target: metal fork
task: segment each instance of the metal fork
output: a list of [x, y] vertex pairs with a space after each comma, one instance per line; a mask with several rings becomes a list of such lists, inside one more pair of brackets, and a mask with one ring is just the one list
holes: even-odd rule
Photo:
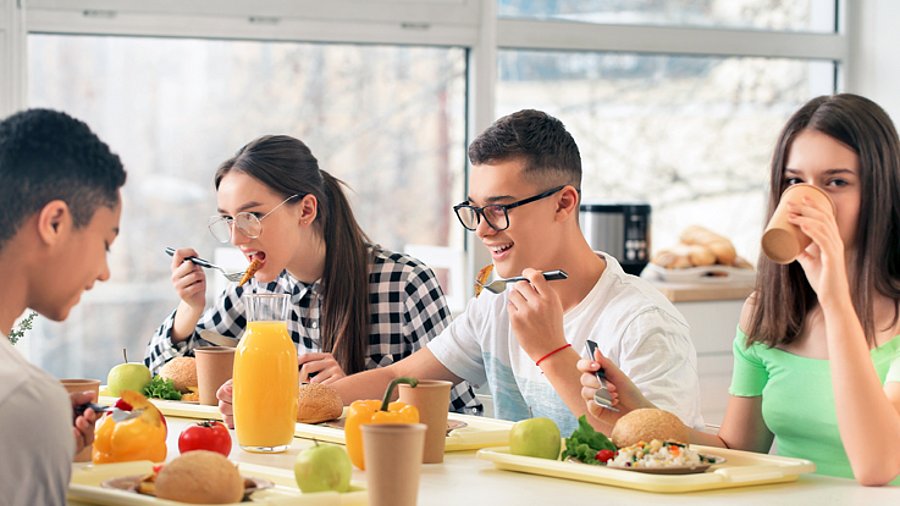
[[[600, 387], [595, 393], [593, 399], [595, 403], [610, 411], [619, 412], [620, 410], [613, 406], [611, 395], [607, 387], [605, 371], [602, 367], [599, 370], [595, 372], [595, 377], [598, 379]], [[594, 360], [595, 353], [594, 353], [598, 346], [596, 342], [587, 339], [586, 346], [589, 360]]]
[[[482, 284], [476, 280], [476, 282], [483, 288], [493, 293], [497, 294], [501, 293], [505, 290], [508, 283], [512, 283], [520, 281], [527, 281], [527, 278], [520, 276], [513, 277], [504, 279], [503, 278], [497, 279], [487, 284]], [[549, 281], [567, 279], [569, 275], [563, 270], [555, 270], [551, 271], [546, 271], [542, 273], [544, 278]]]
[[[193, 256], [189, 256], [184, 259], [190, 261], [193, 263], [202, 267], [215, 269], [221, 272], [226, 279], [231, 282], [238, 282], [243, 277], [244, 271], [240, 271], [231, 273], [226, 272], [223, 268], [199, 257]], [[174, 256], [176, 250], [170, 247], [166, 247], [165, 252], [170, 256]]]

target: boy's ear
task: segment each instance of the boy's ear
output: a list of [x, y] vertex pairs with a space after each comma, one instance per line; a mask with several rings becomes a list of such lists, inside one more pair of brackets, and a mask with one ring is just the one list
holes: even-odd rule
[[41, 240], [44, 244], [53, 245], [57, 243], [72, 221], [70, 210], [65, 202], [61, 200], [53, 200], [45, 205], [38, 214], [38, 233]]
[[579, 193], [573, 186], [568, 185], [560, 191], [560, 195], [557, 204], [557, 214], [561, 217], [566, 217], [574, 213], [577, 214], [579, 211]]

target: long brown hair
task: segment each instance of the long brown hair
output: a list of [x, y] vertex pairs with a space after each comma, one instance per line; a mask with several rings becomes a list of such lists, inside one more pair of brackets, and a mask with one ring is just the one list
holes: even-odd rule
[[331, 352], [346, 373], [350, 374], [364, 370], [370, 322], [368, 302], [369, 255], [367, 245], [370, 241], [357, 223], [349, 203], [340, 186], [344, 183], [319, 168], [317, 160], [303, 141], [284, 135], [260, 137], [241, 148], [235, 156], [222, 163], [215, 175], [215, 186], [217, 190], [223, 177], [233, 170], [246, 174], [256, 179], [284, 198], [297, 194], [315, 196], [319, 204], [314, 224], [315, 230], [323, 237], [326, 247], [326, 257], [322, 281], [323, 287], [322, 323], [320, 330], [322, 352]]
[[[871, 100], [851, 93], [818, 97], [808, 102], [790, 118], [780, 135], [771, 163], [771, 179], [767, 220], [773, 215], [781, 194], [787, 185], [784, 175], [785, 165], [793, 140], [804, 130], [811, 129], [825, 134], [853, 150], [858, 155], [861, 199], [855, 238], [855, 277], [849, 280], [853, 305], [863, 327], [868, 345], [874, 348], [876, 341], [874, 295], [878, 293], [894, 300], [894, 316], [888, 328], [895, 327], [900, 316], [900, 143], [896, 129], [886, 112]], [[799, 263], [779, 265], [760, 254], [754, 308], [748, 330], [748, 343], [760, 342], [770, 346], [787, 345], [793, 342], [802, 334], [808, 313], [819, 303]]]

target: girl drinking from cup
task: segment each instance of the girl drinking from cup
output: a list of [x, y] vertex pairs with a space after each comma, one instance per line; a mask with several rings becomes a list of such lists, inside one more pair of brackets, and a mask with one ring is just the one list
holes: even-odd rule
[[[729, 404], [717, 435], [691, 431], [691, 443], [768, 453], [774, 440], [778, 454], [812, 460], [821, 474], [854, 478], [863, 485], [900, 484], [900, 293], [900, 142], [895, 127], [884, 110], [868, 99], [850, 93], [812, 99], [791, 117], [779, 138], [772, 161], [768, 216], [772, 217], [786, 187], [803, 182], [824, 190], [834, 204], [807, 196], [789, 204], [789, 221], [812, 241], [791, 264], [782, 265], [760, 255], [756, 290], [744, 305], [734, 344], [734, 367]], [[592, 360], [580, 360], [582, 392], [592, 416], [609, 419], [615, 415], [591, 401], [598, 384], [593, 374], [602, 363], [621, 411], [652, 406], [616, 367], [597, 352]]]
[[[244, 296], [253, 293], [290, 294], [292, 305], [288, 327], [299, 348], [300, 380], [329, 384], [346, 375], [396, 362], [420, 348], [448, 324], [451, 316], [434, 272], [414, 258], [373, 245], [357, 223], [339, 180], [320, 168], [309, 148], [298, 139], [282, 135], [261, 137], [249, 143], [219, 167], [214, 177], [219, 215], [210, 218], [209, 230], [217, 240], [234, 244], [250, 261], [257, 260], [262, 266], [245, 286], [230, 282], [212, 307], [206, 308], [206, 276], [202, 268], [185, 259], [199, 254], [191, 248], [177, 249], [172, 262], [172, 282], [181, 300], [177, 309], [163, 322], [149, 343], [144, 361], [154, 372], [174, 357], [193, 354], [194, 347], [208, 345], [197, 333], [205, 328], [230, 337], [241, 337], [245, 326]], [[451, 410], [481, 409], [468, 384], [462, 383], [451, 392]]]

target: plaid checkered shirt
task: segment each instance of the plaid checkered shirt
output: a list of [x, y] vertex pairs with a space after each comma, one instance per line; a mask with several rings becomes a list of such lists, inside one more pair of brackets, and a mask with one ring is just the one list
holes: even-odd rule
[[[365, 369], [387, 366], [412, 354], [441, 332], [450, 323], [450, 312], [439, 284], [432, 270], [419, 261], [407, 255], [385, 250], [377, 246], [370, 246], [369, 265], [369, 293], [370, 327], [369, 342], [365, 362]], [[178, 356], [193, 355], [194, 348], [211, 344], [199, 337], [199, 330], [208, 329], [229, 337], [240, 337], [246, 325], [243, 295], [253, 293], [278, 293], [291, 295], [291, 307], [288, 328], [301, 353], [321, 351], [319, 330], [322, 301], [322, 286], [319, 281], [309, 284], [298, 281], [284, 270], [272, 283], [260, 284], [253, 278], [242, 288], [231, 282], [212, 307], [208, 308], [200, 319], [194, 332], [189, 338], [179, 343], [173, 343], [170, 337], [175, 317], [174, 310], [157, 330], [151, 339], [145, 353], [144, 363], [155, 373], [168, 361]], [[482, 407], [469, 384], [463, 381], [452, 389], [450, 410], [454, 411], [481, 414]]]

